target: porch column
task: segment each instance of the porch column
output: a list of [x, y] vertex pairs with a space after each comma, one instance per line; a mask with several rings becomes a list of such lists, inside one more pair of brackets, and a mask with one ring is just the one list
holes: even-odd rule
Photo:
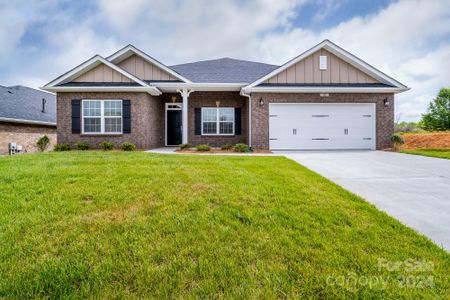
[[182, 143], [184, 144], [188, 143], [188, 101], [190, 93], [194, 91], [193, 90], [183, 89], [179, 90], [176, 91], [181, 94], [182, 100]]

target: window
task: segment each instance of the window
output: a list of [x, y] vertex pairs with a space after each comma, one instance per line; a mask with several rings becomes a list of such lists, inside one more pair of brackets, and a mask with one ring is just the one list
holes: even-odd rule
[[118, 134], [122, 133], [122, 100], [82, 100], [82, 125], [83, 133], [98, 134]]
[[234, 135], [234, 108], [202, 108], [202, 135]]

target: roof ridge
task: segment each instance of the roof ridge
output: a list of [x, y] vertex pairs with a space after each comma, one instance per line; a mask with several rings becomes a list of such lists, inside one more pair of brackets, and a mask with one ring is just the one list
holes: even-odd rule
[[169, 68], [179, 66], [192, 64], [206, 62], [218, 61], [223, 60], [227, 60], [240, 61], [250, 63], [261, 64], [269, 66], [275, 66], [279, 67], [279, 65], [270, 64], [261, 62], [247, 60], [234, 58], [228, 57], [220, 57], [222, 58], [208, 59], [202, 60], [189, 62], [172, 65], [168, 66], [171, 67]]

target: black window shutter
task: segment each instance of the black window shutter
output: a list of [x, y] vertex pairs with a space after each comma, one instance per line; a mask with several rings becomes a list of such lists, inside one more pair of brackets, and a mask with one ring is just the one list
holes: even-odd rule
[[72, 115], [71, 113], [72, 119], [72, 133], [75, 134], [80, 134], [81, 132], [81, 100], [77, 99], [73, 99], [71, 102], [72, 110]]
[[123, 122], [123, 133], [131, 133], [131, 101], [129, 100], [123, 100], [122, 103]]
[[242, 124], [241, 108], [235, 108], [235, 135], [241, 135], [242, 129], [241, 122]]
[[201, 135], [201, 108], [195, 108], [195, 135]]

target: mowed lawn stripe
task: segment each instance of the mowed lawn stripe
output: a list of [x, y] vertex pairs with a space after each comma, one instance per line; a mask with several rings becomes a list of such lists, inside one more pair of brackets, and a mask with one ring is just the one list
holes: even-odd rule
[[[311, 297], [323, 298], [352, 297], [446, 297], [449, 287], [450, 258], [448, 254], [428, 240], [359, 198], [304, 167], [282, 157], [253, 157], [162, 155], [136, 153], [87, 151], [83, 152], [47, 153], [0, 158], [0, 297], [13, 298], [39, 297], [58, 298], [126, 298], [147, 297], [166, 298], [207, 297], [248, 298]], [[378, 270], [379, 259], [395, 262], [408, 260], [433, 262], [433, 272], [412, 274], [433, 276], [434, 287], [418, 288], [399, 287], [398, 276], [412, 275], [403, 271]], [[381, 276], [390, 282], [387, 287], [366, 285], [342, 286], [326, 280], [340, 276]]]

